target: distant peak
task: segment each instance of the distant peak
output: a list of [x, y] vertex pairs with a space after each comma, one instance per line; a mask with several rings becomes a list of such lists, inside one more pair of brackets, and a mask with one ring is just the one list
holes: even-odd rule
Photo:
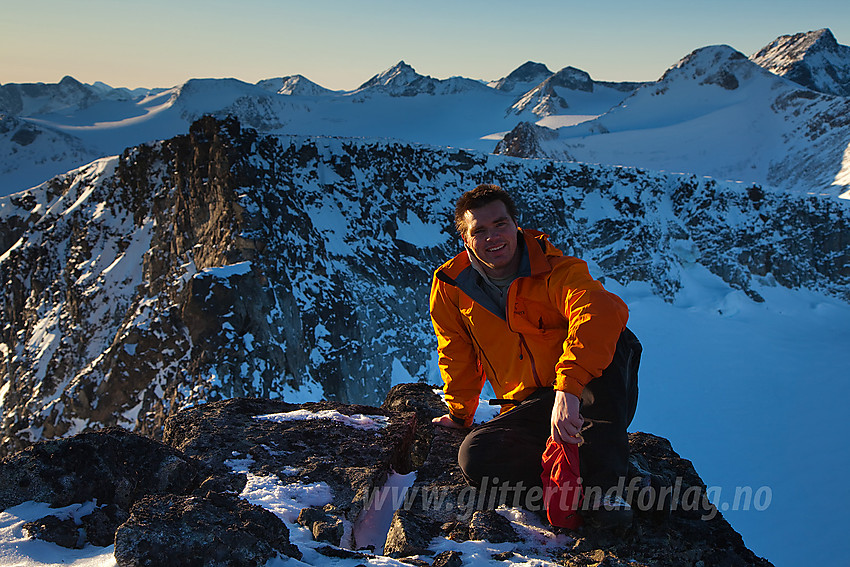
[[396, 65], [390, 68], [390, 70], [408, 70], [414, 72], [415, 72], [415, 70], [403, 60], [400, 60]]
[[560, 70], [547, 80], [554, 86], [560, 86], [579, 91], [592, 92], [593, 88], [593, 82], [588, 72], [569, 66]]
[[547, 75], [552, 73], [546, 66], [545, 64], [529, 61], [527, 61], [508, 75], [508, 78], [520, 79], [526, 77], [543, 75]]
[[66, 75], [60, 80], [59, 84], [63, 85], [82, 86], [82, 83], [81, 83], [70, 75]]
[[754, 63], [775, 74], [783, 77], [812, 90], [840, 96], [850, 96], [850, 47], [838, 43], [830, 29], [824, 28], [818, 30], [779, 37], [750, 57]]
[[733, 61], [747, 60], [746, 56], [728, 45], [714, 45], [697, 49], [685, 57], [670, 69], [680, 69], [699, 68], [704, 69], [722, 66]]
[[377, 75], [361, 85], [358, 90], [360, 90], [377, 87], [398, 88], [408, 87], [415, 83], [419, 83], [425, 80], [430, 80], [430, 77], [424, 77], [420, 75], [409, 65], [402, 60], [392, 67]]
[[788, 58], [800, 59], [809, 51], [828, 50], [835, 50], [839, 45], [835, 37], [829, 28], [823, 28], [818, 30], [788, 35], [782, 35], [753, 55], [752, 60], [756, 60], [768, 58], [775, 58], [777, 54], [781, 54]]
[[504, 91], [510, 91], [514, 89], [517, 84], [525, 85], [534, 84], [538, 84], [554, 74], [544, 64], [528, 61], [520, 66], [505, 77], [497, 81], [490, 83], [491, 87]]

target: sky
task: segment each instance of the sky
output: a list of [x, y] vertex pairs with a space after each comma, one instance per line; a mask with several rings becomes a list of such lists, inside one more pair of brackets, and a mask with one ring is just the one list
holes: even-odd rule
[[443, 79], [453, 76], [490, 80], [502, 78], [527, 60], [545, 63], [553, 72], [569, 65], [585, 70], [596, 80], [645, 81], [658, 79], [666, 69], [693, 50], [707, 45], [728, 44], [749, 56], [779, 36], [829, 27], [841, 44], [850, 44], [850, 3], [845, 0], [697, 0], [687, 3], [676, 0], [601, 0], [594, 2], [567, 0], [432, 0], [428, 2], [401, 0], [317, 0], [309, 1], [265, 0], [148, 0], [139, 3], [120, 0], [0, 0], [0, 83], [56, 82], [68, 74], [85, 83], [104, 82], [116, 87], [171, 87], [192, 78], [231, 77], [252, 83], [262, 79], [301, 74], [327, 88], [349, 91], [403, 59], [421, 74]]

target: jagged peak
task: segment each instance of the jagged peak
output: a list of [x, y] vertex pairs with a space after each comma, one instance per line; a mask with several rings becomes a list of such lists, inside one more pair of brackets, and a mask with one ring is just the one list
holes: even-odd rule
[[823, 28], [819, 30], [787, 35], [782, 35], [753, 55], [751, 59], [757, 62], [761, 60], [774, 59], [780, 54], [787, 59], [800, 59], [810, 51], [835, 50], [839, 45], [835, 37], [829, 28]]
[[431, 78], [420, 75], [408, 64], [401, 60], [397, 64], [383, 72], [376, 75], [361, 85], [358, 90], [379, 86], [396, 86], [409, 85], [413, 80]]
[[541, 82], [553, 74], [544, 64], [530, 61], [527, 61], [505, 77], [496, 81], [490, 83], [487, 85], [498, 90], [507, 91], [514, 90], [517, 84], [527, 85]]
[[394, 66], [370, 79], [358, 88], [354, 93], [363, 94], [372, 91], [380, 92], [392, 96], [401, 96], [408, 97], [423, 94], [454, 94], [471, 90], [487, 88], [481, 82], [461, 77], [453, 77], [443, 80], [419, 74], [409, 65], [402, 60]]
[[838, 43], [831, 31], [827, 27], [819, 30], [791, 35], [781, 36], [750, 57], [752, 62], [777, 75], [782, 76], [807, 88], [825, 93], [842, 96], [850, 96], [850, 47]]

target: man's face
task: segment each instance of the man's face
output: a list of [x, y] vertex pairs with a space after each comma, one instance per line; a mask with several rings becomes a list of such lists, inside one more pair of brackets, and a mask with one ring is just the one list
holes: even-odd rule
[[517, 226], [509, 214], [505, 205], [502, 201], [494, 201], [478, 208], [467, 210], [464, 217], [466, 229], [462, 236], [464, 242], [473, 252], [484, 267], [486, 274], [491, 277], [498, 278], [508, 277], [517, 271], [519, 262], [517, 239]]

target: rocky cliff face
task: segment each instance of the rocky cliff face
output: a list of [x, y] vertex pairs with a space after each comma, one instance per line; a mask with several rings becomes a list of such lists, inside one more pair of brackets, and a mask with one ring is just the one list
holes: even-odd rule
[[596, 277], [647, 282], [654, 292], [670, 300], [676, 296], [684, 268], [699, 264], [758, 301], [760, 285], [802, 286], [850, 299], [848, 210], [836, 202], [680, 176], [647, 173], [639, 170], [520, 159], [396, 143], [259, 135], [232, 122], [201, 119], [188, 135], [131, 150], [0, 201], [0, 278], [5, 292], [0, 297], [0, 404], [4, 451], [18, 449], [36, 441], [115, 424], [158, 436], [169, 413], [194, 404], [239, 396], [291, 399], [310, 391], [310, 398], [374, 404], [382, 401], [393, 380], [427, 379], [435, 356], [427, 302], [432, 269], [459, 250], [449, 213], [458, 194], [481, 182], [494, 182], [512, 190], [523, 213], [522, 225], [547, 229], [558, 247], [593, 263]]
[[[766, 566], [771, 564], [755, 556], [706, 497], [706, 488], [689, 461], [678, 456], [666, 440], [644, 433], [632, 433], [629, 484], [640, 488], [631, 497], [636, 512], [632, 524], [615, 532], [584, 527], [569, 532], [553, 530], [540, 512], [514, 507], [493, 511], [463, 479], [455, 458], [465, 432], [435, 427], [430, 418], [445, 412], [440, 398], [425, 384], [403, 384], [393, 389], [381, 407], [352, 406], [328, 402], [299, 405], [278, 401], [242, 398], [207, 404], [176, 413], [167, 422], [164, 444], [117, 428], [38, 444], [0, 460], [0, 512], [34, 499], [59, 508], [25, 525], [28, 535], [70, 548], [114, 543], [114, 558], [120, 566], [161, 564], [262, 565], [274, 556], [298, 558], [308, 565], [325, 565], [332, 557], [339, 565], [388, 564], [387, 555], [415, 565], [462, 565], [464, 550], [477, 549], [470, 561], [508, 560], [515, 555], [527, 561], [570, 566], [604, 565], [675, 566], [684, 564]], [[393, 472], [417, 474], [404, 498], [376, 496]], [[662, 506], [642, 505], [643, 494], [675, 486]], [[384, 509], [393, 519], [380, 530], [374, 515]]]

